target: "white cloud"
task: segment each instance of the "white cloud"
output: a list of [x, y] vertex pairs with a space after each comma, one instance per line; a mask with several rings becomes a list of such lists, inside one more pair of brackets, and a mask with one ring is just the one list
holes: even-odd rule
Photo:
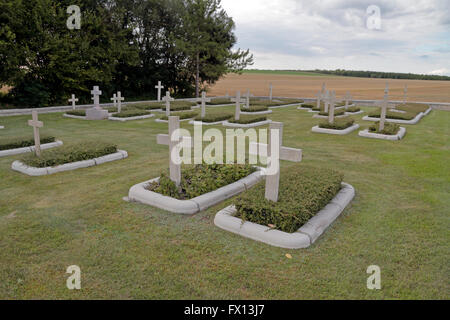
[[[405, 72], [426, 73], [430, 70], [450, 69], [450, 1], [446, 0], [377, 0], [381, 10], [382, 30], [369, 30], [366, 26], [366, 10], [369, 5], [374, 4], [374, 0], [326, 0], [318, 1], [296, 0], [222, 0], [223, 6], [236, 23], [238, 40], [237, 47], [248, 48], [255, 53], [255, 68], [287, 68], [292, 69], [339, 68]], [[281, 56], [289, 61], [279, 59]]]
[[450, 76], [450, 69], [444, 68], [435, 70], [429, 72], [428, 74], [435, 75], [446, 75]]

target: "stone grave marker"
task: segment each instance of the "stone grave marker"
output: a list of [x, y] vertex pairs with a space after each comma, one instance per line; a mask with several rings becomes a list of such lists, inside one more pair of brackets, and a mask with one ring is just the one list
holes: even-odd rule
[[407, 103], [407, 99], [408, 87], [409, 86], [405, 85], [404, 90], [403, 104], [406, 104]]
[[180, 186], [181, 180], [181, 163], [178, 161], [174, 161], [172, 156], [175, 154], [179, 155], [182, 147], [186, 147], [193, 148], [193, 140], [189, 137], [180, 137], [178, 133], [178, 129], [180, 128], [180, 121], [178, 116], [169, 116], [169, 135], [161, 134], [157, 135], [157, 143], [161, 145], [169, 145], [169, 163], [170, 179], [178, 186]]
[[332, 124], [334, 123], [335, 107], [335, 91], [332, 91], [332, 92], [328, 99], [329, 99], [329, 111], [328, 120], [330, 124]]
[[68, 100], [68, 101], [72, 103], [72, 109], [75, 110], [76, 108], [76, 102], [80, 101], [79, 100], [77, 97], [76, 99], [74, 94], [72, 94], [72, 98]]
[[271, 82], [269, 85], [269, 101], [271, 102], [273, 99], [273, 85]]
[[387, 112], [389, 105], [389, 88], [387, 84], [385, 91], [384, 98], [381, 106], [381, 110], [379, 127], [379, 131], [380, 131], [384, 130], [386, 119]]
[[29, 120], [28, 123], [29, 126], [33, 127], [33, 131], [35, 144], [35, 150], [36, 156], [40, 157], [41, 153], [40, 142], [40, 137], [39, 128], [41, 128], [44, 126], [43, 122], [38, 120], [38, 115], [37, 111], [32, 111], [32, 120]]
[[175, 99], [171, 97], [170, 96], [170, 92], [168, 91], [167, 90], [166, 95], [162, 100], [165, 102], [166, 110], [166, 116], [169, 117], [170, 115], [170, 103], [171, 101], [175, 101]]
[[94, 86], [93, 91], [92, 89], [91, 93], [93, 96], [94, 106], [95, 107], [86, 111], [86, 119], [89, 120], [101, 120], [106, 119], [110, 116], [107, 110], [103, 110], [100, 106], [100, 96], [102, 93], [102, 91], [100, 91], [98, 86]]
[[211, 99], [206, 97], [206, 93], [204, 90], [202, 93], [202, 97], [196, 99], [197, 102], [201, 102], [201, 118], [204, 118], [206, 115], [206, 103], [212, 101]]
[[345, 97], [345, 110], [347, 110], [349, 106], [349, 102], [351, 101], [352, 97], [350, 93], [350, 92], [347, 91]]
[[111, 98], [111, 101], [113, 101], [113, 107], [116, 108], [117, 106], [117, 94], [113, 94], [113, 98]]
[[158, 85], [154, 87], [157, 89], [157, 101], [160, 102], [161, 102], [161, 90], [164, 89], [164, 86], [162, 86], [161, 81], [158, 81]]
[[246, 99], [241, 99], [241, 95], [240, 91], [237, 91], [236, 96], [236, 98], [231, 98], [232, 103], [233, 102], [236, 102], [235, 113], [235, 120], [240, 120], [241, 107], [241, 103], [246, 103]]
[[329, 90], [326, 90], [326, 92], [324, 96], [324, 112], [327, 113], [329, 112], [329, 104], [330, 94]]
[[259, 143], [251, 142], [250, 149], [250, 155], [268, 156], [268, 166], [270, 162], [270, 167], [274, 169], [275, 174], [266, 175], [265, 194], [265, 198], [270, 201], [277, 202], [279, 195], [280, 167], [280, 160], [283, 160], [295, 162], [302, 162], [302, 150], [293, 148], [284, 147], [282, 146], [283, 130], [283, 123], [279, 122], [272, 122], [270, 125], [269, 140], [269, 145]]
[[121, 113], [122, 105], [122, 101], [126, 100], [125, 99], [125, 98], [121, 96], [121, 92], [119, 91], [118, 90], [117, 97], [117, 101], [118, 113]]

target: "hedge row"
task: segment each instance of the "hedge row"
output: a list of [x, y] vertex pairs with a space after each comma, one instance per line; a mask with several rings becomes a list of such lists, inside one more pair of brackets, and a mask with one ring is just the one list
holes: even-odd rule
[[[136, 109], [147, 110], [151, 110], [160, 109], [165, 110], [165, 102], [153, 102], [149, 103], [142, 103], [130, 105], [131, 106]], [[187, 101], [175, 101], [171, 102], [171, 111], [175, 111], [188, 110], [197, 105], [196, 103]]]
[[217, 99], [212, 99], [211, 102], [207, 102], [206, 104], [209, 105], [215, 105], [230, 104], [232, 103], [231, 99], [221, 98], [215, 98]]
[[401, 127], [397, 124], [389, 123], [385, 123], [384, 130], [380, 131], [379, 128], [380, 124], [378, 123], [375, 124], [369, 127], [369, 132], [382, 134], [387, 135], [395, 135], [399, 132], [400, 128]]
[[181, 200], [191, 199], [196, 197], [218, 189], [224, 186], [228, 185], [248, 176], [256, 170], [253, 166], [247, 165], [222, 165], [214, 164], [210, 165], [204, 164], [203, 165], [183, 166], [182, 171], [182, 175], [180, 187], [177, 187], [173, 181], [171, 181], [167, 172], [161, 174], [159, 182], [151, 183], [146, 186], [146, 189], [155, 192]]
[[234, 118], [229, 120], [229, 122], [239, 124], [248, 124], [265, 121], [267, 120], [267, 117], [265, 116], [254, 116], [250, 115], [246, 116], [247, 115], [241, 115], [239, 120], [235, 120]]
[[257, 112], [268, 111], [269, 109], [269, 107], [263, 105], [261, 106], [252, 106], [252, 104], [249, 108], [241, 107], [241, 111], [244, 112]]
[[101, 142], [86, 142], [78, 144], [66, 145], [58, 148], [46, 150], [43, 150], [40, 157], [38, 157], [34, 154], [29, 154], [22, 157], [21, 161], [27, 165], [33, 167], [42, 168], [55, 166], [80, 161], [88, 160], [103, 156], [117, 152], [117, 146], [113, 144]]
[[[335, 109], [334, 115], [337, 116], [343, 115], [345, 114], [345, 110], [343, 109]], [[326, 112], [324, 110], [320, 112], [319, 111], [319, 115], [324, 116], [328, 116], [329, 114], [330, 113]]]
[[66, 111], [66, 114], [76, 116], [85, 117], [86, 115], [86, 111], [84, 110], [73, 110], [69, 111]]
[[316, 168], [301, 165], [282, 169], [279, 190], [279, 200], [277, 203], [265, 199], [265, 182], [261, 182], [253, 188], [238, 197], [235, 203], [237, 211], [236, 216], [243, 220], [266, 226], [270, 226], [275, 229], [290, 233], [295, 232], [329, 203], [336, 195], [340, 190], [343, 179], [343, 175], [339, 173], [328, 169]]
[[331, 124], [327, 121], [321, 122], [319, 125], [319, 127], [325, 129], [344, 130], [350, 127], [354, 124], [355, 120], [351, 118], [345, 117], [347, 118], [343, 118], [335, 119], [335, 120], [333, 124]]
[[121, 118], [127, 118], [141, 116], [149, 115], [151, 113], [148, 111], [136, 109], [132, 109], [130, 110], [124, 110], [120, 113], [118, 113], [114, 114], [114, 117]]
[[347, 108], [346, 112], [355, 113], [361, 111], [361, 108], [357, 106], [355, 106]]
[[[34, 138], [32, 137], [19, 137], [17, 138], [1, 138], [0, 141], [0, 150], [8, 150], [12, 149], [28, 147], [33, 146], [35, 145]], [[40, 143], [43, 144], [55, 142], [55, 137], [51, 136], [41, 136], [40, 139]]]
[[[171, 115], [176, 116], [177, 116], [181, 119], [179, 120], [184, 120], [194, 118], [198, 115], [198, 112], [194, 111], [190, 111], [192, 112], [182, 112], [174, 114]], [[159, 119], [167, 121], [168, 119], [169, 118], [165, 115]]]
[[201, 117], [201, 115], [196, 117], [195, 120], [197, 121], [201, 121], [207, 123], [211, 123], [228, 120], [232, 118], [233, 116], [232, 114], [220, 113], [209, 113], [211, 114], [206, 114], [204, 118]]
[[292, 104], [300, 104], [304, 102], [303, 100], [295, 99], [277, 99], [273, 101], [265, 100], [252, 100], [251, 104], [253, 105], [270, 107], [277, 106]]

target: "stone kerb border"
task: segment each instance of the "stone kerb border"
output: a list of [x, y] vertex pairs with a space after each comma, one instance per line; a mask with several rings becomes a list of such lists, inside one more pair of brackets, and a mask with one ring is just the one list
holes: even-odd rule
[[86, 117], [84, 116], [77, 116], [64, 113], [63, 116], [63, 117], [68, 118], [83, 120], [86, 120]]
[[141, 120], [146, 119], [154, 117], [154, 115], [152, 114], [148, 114], [150, 115], [138, 116], [125, 118], [113, 117], [109, 117], [109, 120], [114, 121], [127, 122], [125, 121]]
[[361, 114], [365, 112], [364, 110], [361, 110], [357, 112], [347, 112], [346, 110], [345, 115], [357, 115]]
[[355, 124], [350, 127], [343, 130], [329, 129], [321, 128], [318, 126], [316, 126], [312, 128], [312, 132], [319, 133], [329, 134], [338, 135], [345, 135], [350, 133], [360, 128], [359, 124]]
[[[13, 149], [5, 150], [0, 151], [0, 157], [2, 157], [20, 154], [32, 152], [36, 151], [35, 150], [35, 146], [31, 146], [29, 147], [17, 148]], [[43, 144], [40, 146], [42, 151], [43, 150], [44, 150], [56, 147], [63, 145], [63, 141], [58, 140], [57, 141], [50, 143]]]
[[[313, 114], [313, 118], [318, 118], [327, 119], [330, 117], [321, 115], [318, 114], [315, 114], [314, 116]], [[342, 114], [344, 115], [335, 116], [335, 118], [343, 118], [347, 116], [348, 115]]]
[[242, 124], [232, 123], [227, 120], [223, 122], [223, 126], [227, 127], [236, 128], [251, 128], [266, 125], [271, 123], [273, 121], [271, 120], [267, 120], [253, 123], [247, 124]]
[[156, 207], [173, 213], [191, 215], [200, 212], [241, 193], [247, 190], [264, 178], [260, 170], [238, 181], [213, 191], [190, 200], [180, 200], [147, 190], [145, 188], [149, 183], [159, 181], [159, 177], [136, 185], [130, 188], [127, 201], [137, 202]]
[[274, 106], [270, 106], [267, 108], [271, 109], [275, 109], [288, 107], [295, 106], [303, 105], [305, 103], [303, 102], [301, 103], [297, 103], [284, 105]]
[[289, 249], [296, 249], [307, 248], [313, 244], [337, 218], [351, 202], [355, 196], [355, 189], [350, 185], [342, 182], [342, 189], [330, 203], [313, 217], [303, 226], [296, 232], [291, 234], [277, 230], [270, 229], [269, 227], [250, 222], [245, 222], [240, 219], [233, 216], [236, 212], [235, 206], [230, 206], [218, 212], [215, 217], [214, 222], [216, 226], [222, 229], [242, 236], [247, 238], [274, 246]]
[[214, 105], [206, 104], [206, 107], [222, 107], [231, 106], [235, 106], [235, 103], [232, 103], [228, 104]]
[[210, 126], [215, 125], [222, 125], [224, 121], [210, 122], [211, 123], [201, 121], [191, 120], [190, 119], [189, 124], [194, 125]]
[[[418, 123], [422, 118], [429, 114], [432, 110], [430, 107], [426, 112], [422, 112], [418, 114], [415, 118], [411, 120], [407, 120], [393, 119], [386, 118], [386, 122], [394, 123], [399, 124], [407, 124], [414, 125]], [[380, 120], [380, 118], [376, 118], [368, 116], [366, 116], [361, 119], [367, 121], [379, 122]]]
[[397, 141], [403, 139], [406, 133], [406, 129], [403, 127], [401, 127], [396, 135], [387, 135], [376, 133], [371, 132], [367, 129], [359, 132], [359, 136], [367, 138], [378, 139], [394, 141]]
[[[156, 119], [155, 118], [155, 122], [162, 123], [168, 123], [168, 120]], [[181, 122], [191, 121], [192, 119], [193, 118], [189, 118], [189, 119], [178, 120]]]
[[120, 160], [127, 158], [128, 156], [127, 152], [122, 150], [118, 150], [118, 152], [101, 157], [88, 160], [69, 163], [53, 167], [49, 167], [41, 168], [30, 167], [26, 165], [20, 161], [14, 161], [11, 166], [12, 170], [14, 170], [30, 176], [38, 176], [49, 175], [54, 174], [60, 172], [76, 170], [77, 169], [90, 167], [113, 161]]
[[0, 129], [4, 129], [4, 126], [0, 126]]
[[251, 112], [241, 111], [240, 114], [243, 115], [258, 115], [271, 114], [274, 112], [271, 110], [267, 110], [265, 111]]

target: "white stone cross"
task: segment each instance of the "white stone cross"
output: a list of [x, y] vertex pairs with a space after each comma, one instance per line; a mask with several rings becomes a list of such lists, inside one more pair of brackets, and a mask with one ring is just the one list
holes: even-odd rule
[[115, 94], [113, 94], [113, 98], [110, 99], [113, 101], [113, 106], [116, 107], [117, 105], [117, 95]]
[[38, 120], [38, 115], [37, 111], [32, 111], [32, 120], [29, 120], [28, 123], [29, 126], [33, 127], [35, 146], [35, 150], [36, 156], [40, 157], [41, 153], [40, 144], [40, 139], [39, 128], [41, 128], [44, 126], [43, 122]]
[[335, 91], [332, 91], [331, 95], [329, 97], [329, 111], [328, 120], [330, 124], [332, 124], [334, 123], [335, 107]]
[[125, 98], [121, 96], [121, 92], [119, 91], [118, 91], [116, 100], [117, 98], [118, 113], [121, 113], [122, 105], [122, 101], [126, 100], [125, 99]]
[[241, 92], [239, 91], [237, 91], [236, 96], [236, 98], [231, 98], [232, 103], [233, 102], [236, 102], [235, 113], [235, 120], [239, 120], [240, 119], [241, 107], [241, 103], [245, 103], [246, 101], [245, 99], [241, 99]]
[[278, 201], [279, 192], [280, 170], [280, 160], [283, 160], [295, 162], [302, 162], [302, 150], [282, 146], [283, 130], [283, 123], [279, 122], [273, 122], [270, 124], [269, 145], [265, 144], [253, 142], [250, 143], [250, 154], [264, 157], [268, 157], [268, 167], [270, 164], [270, 174], [266, 174], [265, 197], [266, 199], [274, 202]]
[[[328, 113], [329, 109], [329, 104], [330, 94], [329, 90], [326, 90], [326, 92], [324, 98], [324, 112], [327, 113]], [[320, 107], [319, 105], [319, 109], [320, 111]]]
[[211, 98], [207, 98], [206, 96], [206, 92], [203, 91], [202, 93], [202, 97], [201, 98], [197, 98], [197, 102], [201, 102], [201, 118], [204, 118], [206, 115], [206, 102], [211, 102]]
[[406, 104], [407, 100], [408, 87], [409, 86], [405, 85], [404, 90], [404, 95], [403, 104]]
[[227, 90], [225, 97], [225, 98], [229, 99], [227, 98], [230, 98], [229, 93]]
[[161, 90], [164, 89], [164, 86], [162, 86], [161, 81], [158, 81], [158, 85], [154, 87], [158, 90], [157, 93], [157, 101], [160, 102], [161, 100]]
[[246, 100], [245, 101], [245, 107], [247, 110], [250, 106], [250, 97], [254, 96], [251, 94], [249, 89], [248, 89], [246, 94], [245, 95]]
[[157, 134], [157, 143], [161, 145], [169, 145], [169, 163], [170, 179], [178, 186], [180, 186], [181, 180], [181, 164], [179, 160], [172, 157], [175, 155], [179, 155], [181, 148], [186, 147], [193, 148], [193, 140], [189, 137], [180, 137], [179, 135], [180, 121], [178, 116], [169, 116], [168, 123], [169, 121], [169, 134]]
[[98, 109], [102, 109], [100, 107], [100, 96], [102, 93], [102, 91], [100, 91], [98, 86], [94, 86], [92, 91], [91, 92], [91, 93], [93, 96], [92, 100], [94, 101], [94, 108]]
[[272, 101], [273, 99], [273, 85], [271, 82], [269, 85], [269, 101]]
[[327, 83], [323, 82], [321, 92], [323, 96], [326, 92], [326, 84]]
[[80, 101], [79, 100], [77, 97], [76, 99], [74, 94], [72, 94], [72, 98], [68, 100], [68, 101], [72, 103], [72, 107], [74, 111], [76, 108], [76, 102]]
[[350, 93], [350, 92], [347, 91], [345, 97], [345, 108], [347, 111], [349, 104], [349, 103], [352, 98], [352, 97]]
[[383, 129], [384, 130], [386, 120], [386, 116], [389, 105], [389, 92], [388, 85], [387, 85], [385, 90], [384, 99], [381, 106], [381, 111], [380, 118], [379, 129], [380, 133]]
[[322, 97], [322, 93], [320, 91], [316, 94], [317, 100], [317, 106], [319, 109], [320, 110], [321, 101]]
[[170, 115], [170, 103], [171, 101], [175, 101], [175, 99], [170, 97], [170, 93], [168, 90], [166, 93], [166, 96], [161, 100], [165, 101], [166, 111], [166, 116], [169, 117]]

